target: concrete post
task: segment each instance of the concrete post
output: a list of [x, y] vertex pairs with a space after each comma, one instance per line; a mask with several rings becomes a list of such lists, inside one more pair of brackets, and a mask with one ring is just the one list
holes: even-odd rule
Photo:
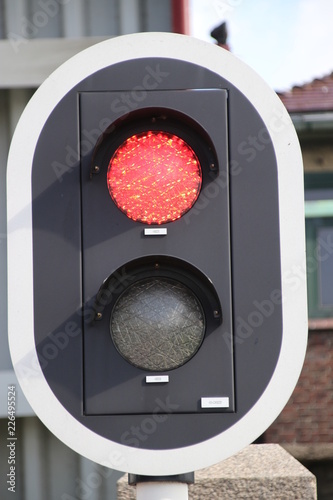
[[[310, 472], [279, 445], [275, 444], [264, 444], [262, 445], [251, 445], [232, 457], [211, 467], [195, 472], [195, 484], [189, 486], [189, 500], [201, 500], [205, 499], [230, 500], [317, 500], [315, 476]], [[118, 500], [136, 500], [136, 488], [127, 484], [127, 475], [118, 481], [117, 489], [118, 493]]]

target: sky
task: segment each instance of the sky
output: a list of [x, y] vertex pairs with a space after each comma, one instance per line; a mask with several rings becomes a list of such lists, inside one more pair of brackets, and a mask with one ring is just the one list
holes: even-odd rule
[[316, 78], [320, 78], [333, 72], [333, 0], [190, 0], [191, 36], [215, 43], [209, 34], [213, 28], [223, 21], [227, 21], [228, 31], [228, 41], [231, 51], [260, 74], [273, 89], [277, 91], [287, 90], [295, 85], [301, 85]]

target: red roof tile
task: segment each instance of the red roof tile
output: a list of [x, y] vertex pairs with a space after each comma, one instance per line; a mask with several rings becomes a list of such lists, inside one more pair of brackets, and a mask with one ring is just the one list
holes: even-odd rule
[[320, 79], [316, 79], [309, 83], [307, 83], [301, 86], [295, 86], [289, 91], [278, 93], [279, 96], [289, 112], [305, 112], [328, 111], [333, 111], [333, 73]]

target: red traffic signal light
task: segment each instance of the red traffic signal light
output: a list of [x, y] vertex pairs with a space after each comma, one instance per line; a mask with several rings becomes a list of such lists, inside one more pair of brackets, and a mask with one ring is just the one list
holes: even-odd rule
[[107, 179], [109, 192], [116, 205], [131, 219], [148, 224], [161, 224], [178, 219], [192, 207], [198, 197], [202, 183], [202, 179], [200, 163], [195, 153], [189, 145], [177, 135], [162, 131], [150, 130], [127, 138], [118, 148], [113, 155], [108, 166]]

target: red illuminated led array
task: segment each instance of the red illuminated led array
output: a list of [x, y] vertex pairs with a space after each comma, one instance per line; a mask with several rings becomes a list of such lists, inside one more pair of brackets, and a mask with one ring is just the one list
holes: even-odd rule
[[148, 131], [131, 136], [120, 145], [110, 160], [107, 175], [107, 180], [109, 192], [116, 205], [131, 219], [148, 224], [160, 224], [173, 221], [179, 218], [193, 206], [199, 194], [202, 181], [202, 175], [199, 160], [190, 146], [181, 138], [173, 134], [162, 131]]

